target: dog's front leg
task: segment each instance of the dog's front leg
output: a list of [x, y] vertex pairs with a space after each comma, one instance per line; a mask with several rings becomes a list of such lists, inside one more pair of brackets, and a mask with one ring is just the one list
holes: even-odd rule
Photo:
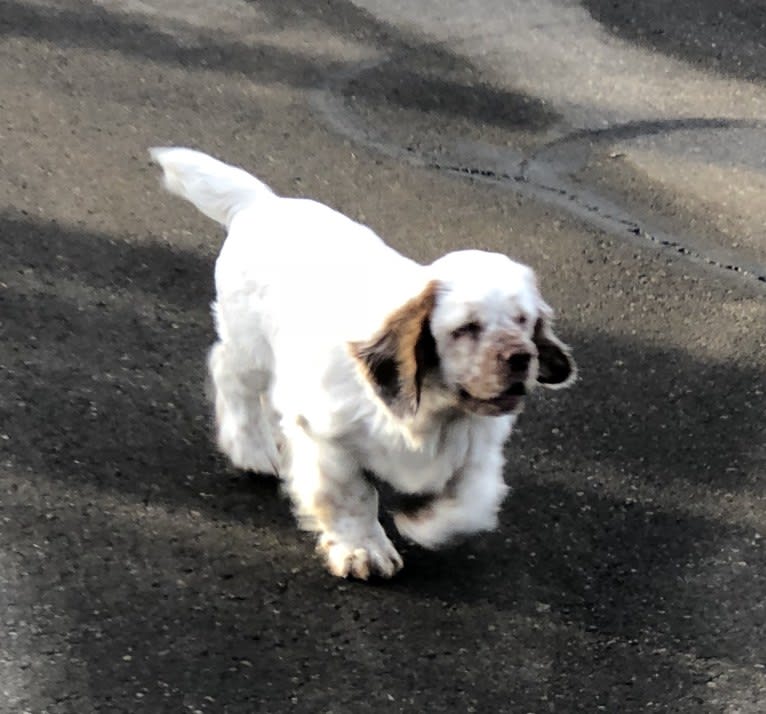
[[474, 454], [453, 477], [443, 493], [414, 511], [402, 511], [394, 514], [395, 525], [402, 535], [424, 547], [434, 549], [446, 544], [458, 537], [478, 532], [492, 530], [497, 526], [497, 515], [508, 488], [504, 481], [502, 473], [503, 461], [501, 444], [495, 444], [487, 451], [474, 450]]
[[403, 562], [378, 520], [378, 493], [367, 480], [356, 462], [342, 447], [331, 441], [316, 439], [300, 426], [287, 435], [289, 441], [290, 463], [286, 482], [302, 527], [319, 533], [318, 549], [325, 557], [328, 569], [336, 576], [366, 579], [372, 574], [390, 578], [402, 567]]

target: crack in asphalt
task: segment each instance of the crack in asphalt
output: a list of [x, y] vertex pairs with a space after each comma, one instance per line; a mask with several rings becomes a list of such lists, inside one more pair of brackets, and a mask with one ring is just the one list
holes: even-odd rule
[[[766, 266], [745, 261], [726, 249], [702, 250], [692, 247], [689, 242], [664, 231], [650, 228], [647, 221], [639, 219], [615, 202], [587, 188], [576, 187], [562, 175], [562, 150], [579, 150], [582, 156], [567, 168], [571, 171], [584, 167], [595, 145], [611, 141], [685, 130], [764, 129], [766, 122], [721, 118], [694, 118], [633, 121], [603, 129], [579, 129], [557, 139], [526, 155], [518, 154], [511, 159], [513, 170], [505, 171], [486, 168], [478, 157], [470, 161], [437, 161], [414, 149], [391, 141], [350, 107], [343, 94], [343, 87], [365, 72], [389, 62], [390, 57], [360, 63], [347, 67], [330, 77], [323, 86], [312, 93], [312, 104], [323, 116], [327, 124], [339, 133], [390, 158], [405, 161], [410, 165], [505, 186], [515, 191], [552, 204], [604, 231], [619, 236], [635, 236], [679, 254], [692, 261], [730, 272], [766, 284]], [[500, 155], [511, 156], [509, 150], [488, 146]]]

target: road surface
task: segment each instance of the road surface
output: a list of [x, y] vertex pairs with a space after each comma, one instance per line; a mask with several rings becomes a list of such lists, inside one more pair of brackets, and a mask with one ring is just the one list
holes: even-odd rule
[[[763, 9], [755, 0], [633, 3], [585, 0], [422, 2], [259, 0], [98, 0], [0, 0], [0, 410], [0, 713], [117, 712], [472, 712], [762, 712], [766, 706], [766, 426], [766, 244], [764, 237], [766, 62]], [[407, 567], [393, 582], [366, 584], [336, 580], [325, 573], [273, 480], [235, 472], [214, 452], [204, 388], [204, 354], [211, 341], [212, 266], [222, 238], [219, 228], [160, 190], [147, 146], [190, 145], [250, 169], [281, 193], [314, 197], [370, 225], [398, 249], [424, 262], [460, 246], [503, 251], [534, 266], [582, 371], [575, 389], [533, 398], [509, 444], [507, 478], [512, 487], [498, 531], [435, 555], [401, 543]]]

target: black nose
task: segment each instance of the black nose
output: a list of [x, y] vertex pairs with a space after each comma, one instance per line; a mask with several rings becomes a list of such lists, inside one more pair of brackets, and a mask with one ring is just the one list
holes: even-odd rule
[[509, 364], [512, 372], [519, 373], [524, 372], [528, 369], [531, 358], [531, 355], [527, 353], [516, 353], [510, 357]]

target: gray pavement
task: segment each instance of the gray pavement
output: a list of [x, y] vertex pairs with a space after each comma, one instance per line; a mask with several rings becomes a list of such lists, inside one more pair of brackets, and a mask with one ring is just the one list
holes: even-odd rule
[[[173, 712], [763, 712], [766, 708], [766, 509], [764, 151], [764, 12], [755, 0], [687, 2], [348, 2], [157, 0], [0, 0], [0, 411], [0, 713]], [[192, 145], [252, 170], [280, 192], [315, 197], [369, 224], [397, 248], [423, 261], [464, 245], [503, 251], [535, 266], [583, 375], [572, 391], [533, 399], [509, 445], [507, 476], [513, 487], [498, 531], [437, 555], [403, 545], [406, 568], [392, 583], [344, 583], [325, 574], [272, 480], [232, 471], [212, 449], [204, 390], [204, 352], [211, 339], [212, 264], [222, 236], [214, 225], [160, 191], [145, 148], [170, 143]]]

